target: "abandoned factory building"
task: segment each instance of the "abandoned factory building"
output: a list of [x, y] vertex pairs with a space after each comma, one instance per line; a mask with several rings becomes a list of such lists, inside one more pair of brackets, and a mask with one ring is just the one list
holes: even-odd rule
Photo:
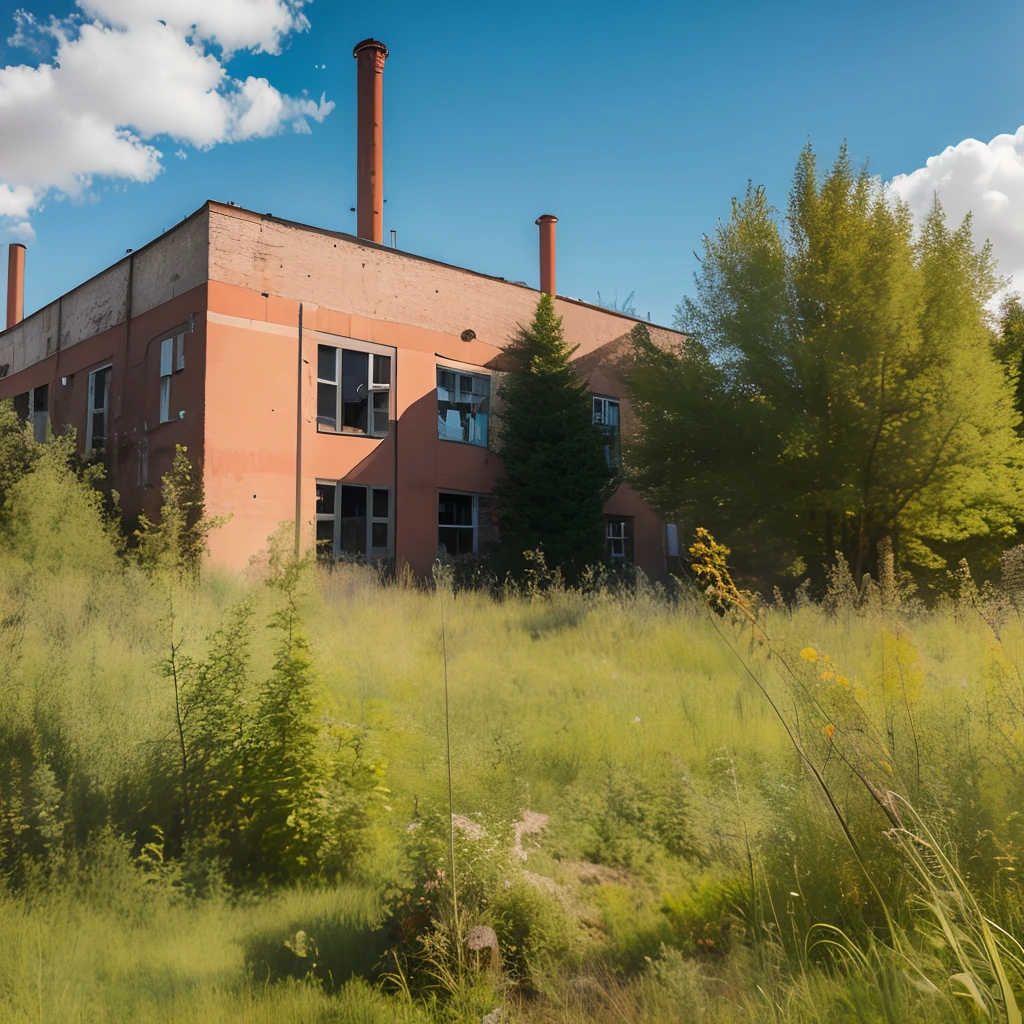
[[[0, 333], [0, 399], [11, 399], [41, 437], [73, 426], [81, 447], [102, 459], [126, 514], [159, 511], [161, 481], [180, 443], [202, 476], [208, 514], [232, 518], [210, 536], [210, 559], [240, 569], [284, 520], [298, 523], [304, 542], [326, 555], [393, 559], [425, 575], [437, 556], [482, 552], [493, 532], [491, 493], [502, 468], [493, 451], [492, 403], [503, 345], [534, 315], [538, 290], [412, 255], [383, 244], [382, 73], [387, 50], [371, 39], [358, 45], [357, 236], [325, 230], [211, 201], [166, 233], [28, 317], [23, 317], [25, 247], [9, 247], [7, 329]], [[595, 421], [607, 432], [609, 462], [619, 458], [620, 429], [630, 423], [620, 370], [635, 318], [557, 295], [554, 302], [581, 374], [589, 380]], [[654, 579], [666, 576], [666, 557], [677, 555], [675, 527], [667, 527], [625, 482], [604, 506], [608, 559], [634, 562]], [[540, 289], [555, 297], [555, 217], [540, 217]], [[675, 344], [682, 336], [652, 325], [652, 340]]]

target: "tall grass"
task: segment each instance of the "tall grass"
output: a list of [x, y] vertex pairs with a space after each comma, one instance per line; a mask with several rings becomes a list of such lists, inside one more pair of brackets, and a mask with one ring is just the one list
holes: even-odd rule
[[[161, 670], [173, 641], [182, 657], [202, 660], [214, 630], [244, 597], [261, 623], [280, 607], [280, 594], [262, 584], [260, 563], [247, 574], [210, 573], [198, 588], [144, 573], [120, 560], [94, 508], [66, 509], [61, 548], [74, 552], [76, 530], [88, 536], [89, 560], [35, 558], [41, 537], [12, 535], [0, 552], [0, 857], [10, 854], [30, 826], [38, 847], [11, 861], [0, 900], [0, 1018], [16, 1021], [194, 1020], [477, 1020], [501, 1005], [510, 1020], [1018, 1020], [1024, 965], [1021, 892], [1024, 624], [1012, 601], [964, 588], [963, 599], [932, 611], [885, 602], [829, 610], [811, 603], [761, 609], [756, 625], [714, 617], [691, 596], [671, 600], [655, 588], [529, 593], [497, 599], [468, 590], [446, 595], [443, 637], [437, 593], [350, 566], [308, 575], [297, 603], [330, 718], [359, 726], [365, 754], [386, 764], [384, 783], [347, 883], [318, 887], [227, 889], [212, 871], [198, 888], [188, 857], [164, 864], [153, 831], [152, 774], [179, 744], [173, 682]], [[504, 973], [474, 975], [442, 992], [421, 969], [456, 953], [436, 930], [447, 859], [448, 766], [444, 690], [448, 670], [452, 810], [469, 825], [454, 835], [463, 923], [496, 929]], [[525, 838], [526, 864], [512, 854], [511, 827], [526, 808], [550, 816], [545, 832]], [[254, 673], [272, 672], [275, 637], [261, 629], [252, 638]]]

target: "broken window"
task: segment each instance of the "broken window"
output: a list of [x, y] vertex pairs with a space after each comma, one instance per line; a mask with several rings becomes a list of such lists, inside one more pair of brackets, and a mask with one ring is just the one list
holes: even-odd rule
[[48, 385], [44, 384], [14, 397], [13, 401], [15, 412], [19, 417], [32, 425], [34, 440], [41, 443], [46, 441], [48, 420]]
[[633, 561], [633, 521], [631, 517], [606, 517], [606, 553], [609, 561], [613, 564], [622, 564]]
[[492, 519], [492, 504], [490, 496], [450, 492], [440, 492], [439, 496], [438, 513], [438, 557], [456, 557], [462, 555], [483, 553], [493, 538]]
[[593, 423], [601, 428], [605, 438], [605, 465], [612, 469], [621, 468], [621, 448], [619, 424], [619, 417], [620, 407], [619, 400], [600, 396], [592, 396]]
[[378, 559], [390, 557], [392, 550], [391, 523], [391, 489], [346, 484], [339, 482], [318, 480], [316, 484], [316, 549], [318, 560], [331, 561], [342, 557]]
[[107, 447], [107, 439], [109, 416], [109, 397], [111, 368], [109, 365], [91, 372], [89, 376], [86, 433], [86, 449], [101, 449]]
[[390, 414], [391, 356], [319, 344], [317, 362], [317, 422], [319, 430], [382, 436], [388, 434]]
[[184, 369], [184, 347], [185, 333], [163, 339], [160, 346], [160, 396], [159, 423], [167, 423], [172, 419], [171, 406], [171, 386], [172, 374]]
[[488, 442], [488, 426], [491, 382], [489, 376], [464, 372], [438, 366], [437, 371], [438, 422], [438, 437], [443, 440], [456, 441], [486, 447]]

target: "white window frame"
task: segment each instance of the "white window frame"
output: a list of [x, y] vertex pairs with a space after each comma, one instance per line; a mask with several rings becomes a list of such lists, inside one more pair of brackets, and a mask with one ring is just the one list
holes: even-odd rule
[[176, 335], [172, 335], [160, 340], [160, 381], [159, 404], [159, 420], [161, 424], [169, 422], [174, 418], [171, 413], [171, 387], [172, 375], [184, 369], [185, 364], [184, 355], [184, 348], [185, 332]]
[[[316, 403], [318, 432], [382, 438], [388, 435], [393, 412], [391, 394], [396, 368], [396, 350], [367, 344], [351, 344], [347, 338], [342, 344], [317, 340], [317, 386]], [[343, 390], [343, 355], [346, 351], [366, 357], [367, 363], [366, 369], [368, 398], [367, 409], [367, 431], [362, 431], [342, 425], [344, 413]], [[321, 384], [335, 387], [335, 427], [322, 423], [319, 413], [319, 392]], [[335, 380], [330, 380], [319, 377], [320, 349], [335, 349]], [[387, 397], [386, 421], [383, 429], [376, 429], [375, 420], [377, 414], [384, 410], [376, 409], [375, 397], [385, 393]], [[388, 382], [382, 382], [375, 379], [374, 356], [389, 359]]]
[[[86, 427], [86, 450], [93, 450], [93, 419], [96, 414], [102, 412], [104, 416], [104, 447], [109, 446], [110, 412], [109, 406], [110, 400], [110, 385], [112, 374], [112, 363], [107, 363], [94, 369], [89, 373]], [[104, 401], [102, 408], [97, 408], [95, 404], [95, 391], [96, 375], [106, 370]]]
[[[329, 487], [334, 489], [334, 511], [330, 514], [315, 512], [315, 522], [333, 521], [331, 559], [336, 561], [349, 554], [341, 552], [341, 513], [342, 487], [357, 487], [366, 491], [366, 534], [364, 548], [360, 555], [371, 561], [387, 560], [393, 556], [394, 546], [394, 509], [393, 488], [351, 483], [344, 480], [334, 480], [317, 478], [314, 485], [318, 488], [325, 488]], [[373, 499], [375, 491], [382, 491], [388, 493], [388, 517], [375, 516], [373, 510]], [[373, 525], [382, 523], [387, 525], [388, 535], [388, 544], [386, 548], [373, 546]]]
[[[605, 538], [606, 550], [609, 560], [613, 564], [628, 564], [632, 562], [631, 552], [634, 542], [634, 517], [624, 516], [606, 515], [605, 520]], [[613, 544], [621, 544], [623, 553], [617, 555], [613, 553]]]
[[[466, 438], [448, 436], [447, 432], [442, 435], [444, 423], [438, 415], [438, 439], [485, 449], [489, 448], [491, 416], [494, 382], [490, 374], [479, 372], [478, 368], [470, 369], [442, 363], [436, 365], [436, 377], [440, 378], [441, 373], [450, 373], [455, 375], [456, 380], [455, 397], [449, 400], [457, 404], [463, 393], [461, 387], [461, 376], [473, 377], [474, 388], [477, 380], [487, 381], [486, 410], [483, 414], [486, 418], [482, 443]], [[435, 394], [440, 403], [439, 391], [442, 386], [439, 378], [436, 383]], [[480, 394], [474, 390], [469, 393], [475, 395]], [[451, 393], [453, 389], [446, 389]]]

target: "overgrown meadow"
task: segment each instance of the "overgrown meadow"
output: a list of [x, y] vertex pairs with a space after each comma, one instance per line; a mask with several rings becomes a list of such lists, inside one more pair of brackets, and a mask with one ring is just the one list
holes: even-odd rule
[[639, 580], [596, 579], [573, 591], [539, 571], [528, 586], [496, 596], [456, 587], [445, 570], [429, 585], [383, 579], [368, 567], [297, 564], [272, 543], [243, 575], [178, 573], [151, 541], [126, 551], [88, 480], [75, 473], [58, 441], [4, 477], [0, 537], [0, 1018], [17, 1022], [184, 1021], [1019, 1021], [1024, 987], [1024, 898], [1020, 886], [1024, 631], [1013, 588], [978, 587], [964, 570], [943, 605], [926, 611], [885, 576], [859, 591], [836, 569], [822, 601], [758, 606], [736, 596], [713, 543], [696, 552], [702, 584], [668, 594]]

